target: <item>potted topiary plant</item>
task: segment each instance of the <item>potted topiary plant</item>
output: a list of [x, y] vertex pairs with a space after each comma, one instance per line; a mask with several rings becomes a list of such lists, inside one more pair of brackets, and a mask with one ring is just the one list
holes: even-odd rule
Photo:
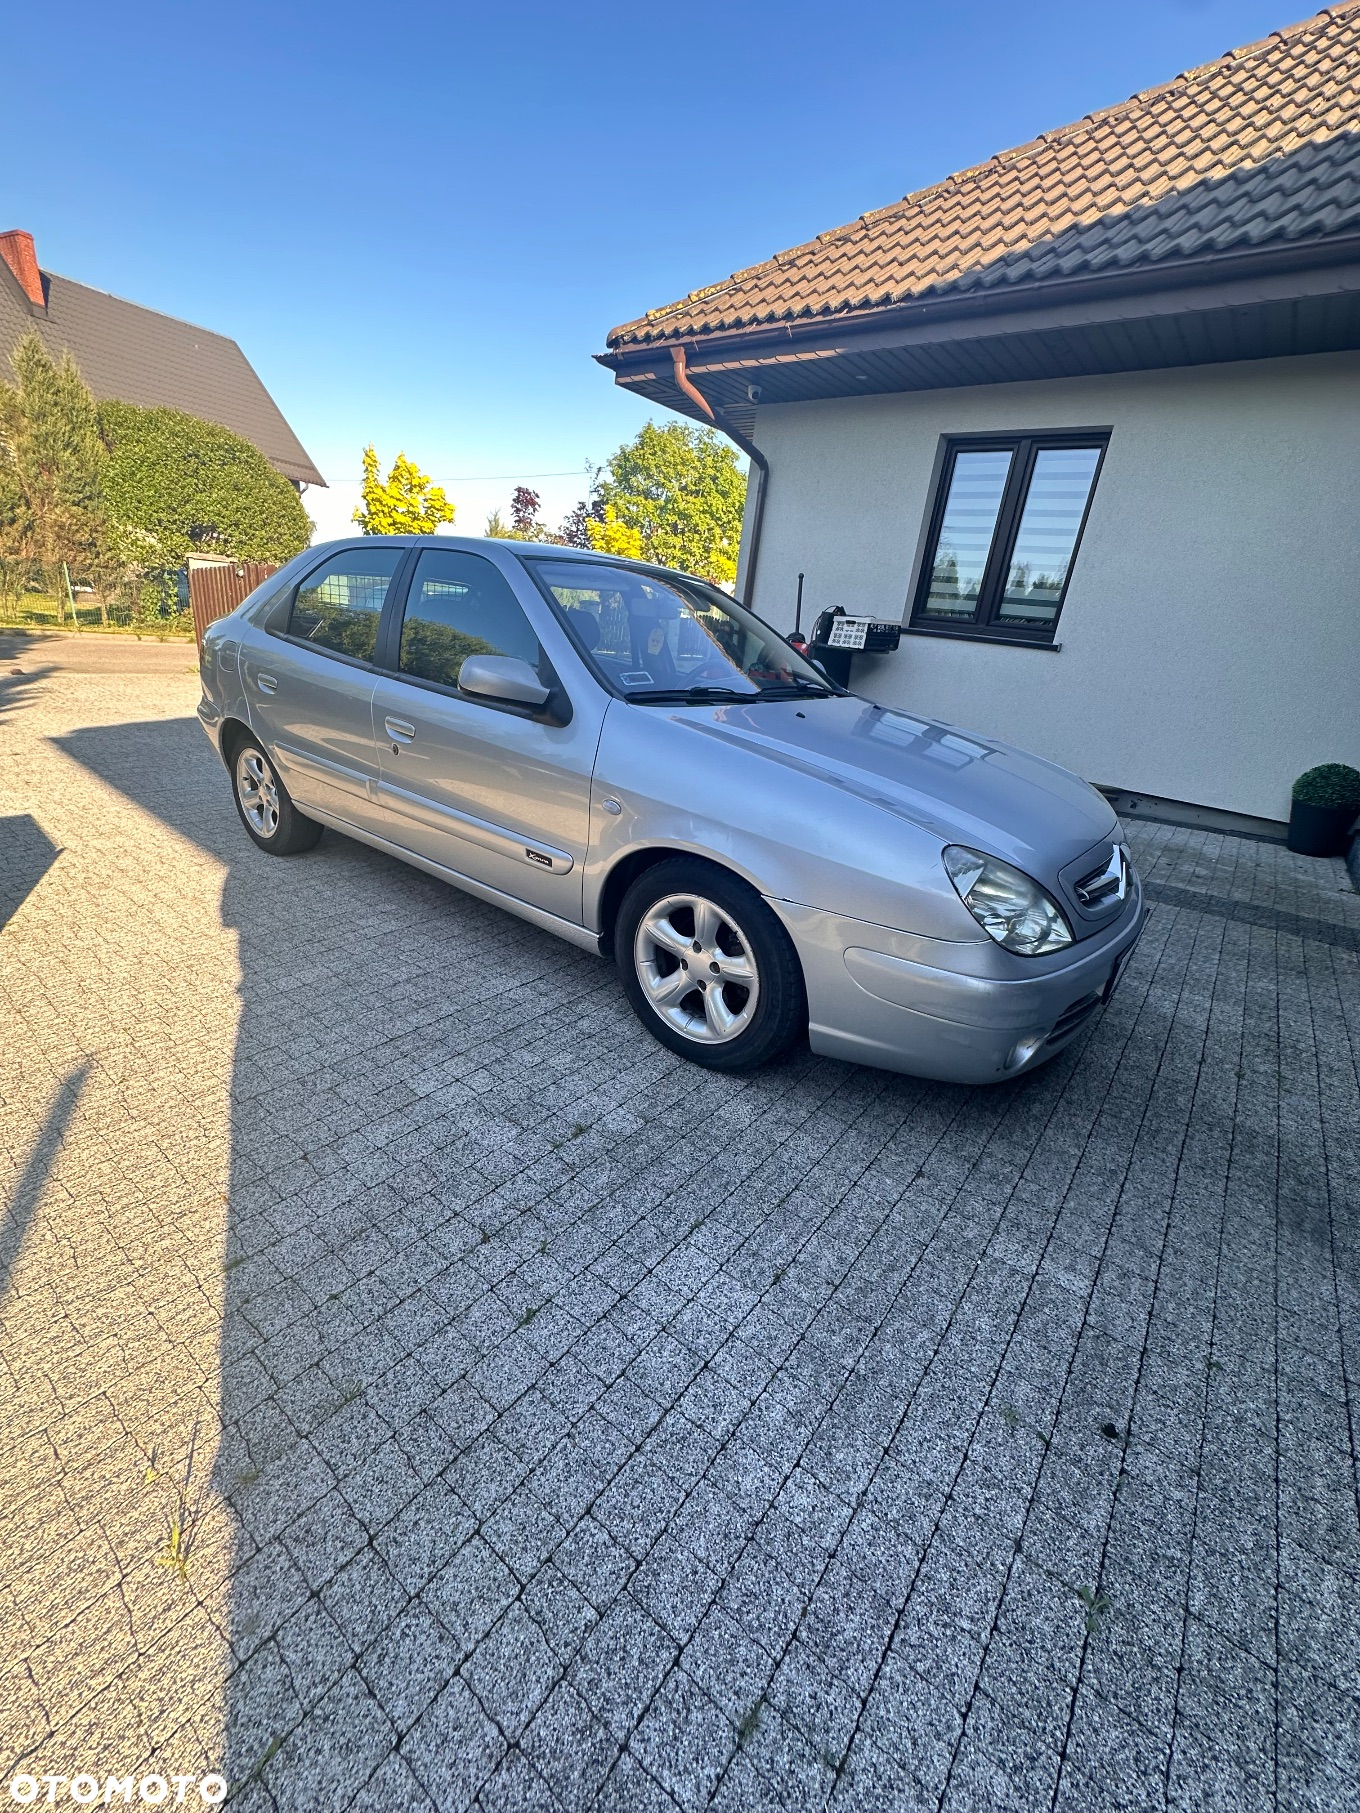
[[1299, 777], [1293, 787], [1287, 842], [1288, 849], [1298, 853], [1321, 857], [1343, 854], [1350, 830], [1360, 812], [1360, 771], [1346, 764], [1330, 763], [1312, 768]]

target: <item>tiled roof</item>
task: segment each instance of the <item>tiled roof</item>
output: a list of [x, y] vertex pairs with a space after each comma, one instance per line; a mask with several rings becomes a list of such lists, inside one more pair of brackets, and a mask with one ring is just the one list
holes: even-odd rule
[[7, 266], [0, 265], [0, 383], [8, 379], [10, 355], [25, 331], [36, 329], [54, 356], [69, 349], [96, 400], [115, 399], [145, 406], [169, 406], [231, 429], [256, 446], [276, 469], [294, 481], [322, 486], [326, 483], [236, 341], [54, 274], [43, 272], [47, 297], [46, 313], [32, 311]]
[[927, 298], [1162, 264], [1167, 261], [1360, 231], [1360, 0], [1350, 0], [1286, 30], [963, 172], [616, 329], [608, 337], [613, 348], [867, 311]]

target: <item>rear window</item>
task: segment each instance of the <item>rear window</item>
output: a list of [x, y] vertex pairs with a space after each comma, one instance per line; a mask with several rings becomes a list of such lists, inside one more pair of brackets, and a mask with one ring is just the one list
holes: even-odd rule
[[378, 547], [346, 550], [332, 557], [300, 583], [290, 611], [287, 633], [298, 640], [366, 662], [374, 660], [379, 619], [390, 583], [406, 551], [404, 547]]

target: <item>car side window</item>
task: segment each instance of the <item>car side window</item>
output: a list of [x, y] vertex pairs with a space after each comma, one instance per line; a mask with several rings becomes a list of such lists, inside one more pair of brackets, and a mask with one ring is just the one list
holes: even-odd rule
[[389, 585], [406, 550], [402, 547], [378, 547], [346, 550], [332, 557], [302, 581], [293, 599], [286, 634], [310, 644], [368, 662], [374, 659], [379, 620]]
[[454, 687], [463, 661], [473, 655], [516, 656], [536, 668], [540, 658], [540, 643], [507, 580], [493, 563], [480, 556], [455, 550], [427, 550], [420, 555], [407, 598], [400, 641], [399, 670], [413, 677]]

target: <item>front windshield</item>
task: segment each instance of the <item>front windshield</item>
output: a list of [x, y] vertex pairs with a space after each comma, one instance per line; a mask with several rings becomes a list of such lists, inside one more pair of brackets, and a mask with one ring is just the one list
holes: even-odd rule
[[824, 676], [770, 629], [721, 592], [698, 581], [602, 563], [534, 558], [527, 563], [556, 604], [577, 643], [613, 689], [638, 702], [803, 696], [832, 692]]

